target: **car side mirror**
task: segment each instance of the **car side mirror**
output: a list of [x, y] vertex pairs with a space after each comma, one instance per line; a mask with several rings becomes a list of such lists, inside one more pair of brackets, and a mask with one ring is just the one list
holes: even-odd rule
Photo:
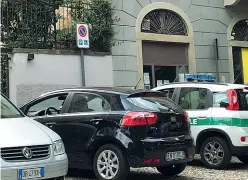
[[220, 105], [220, 107], [227, 108], [229, 105], [229, 103], [223, 102], [221, 102]]

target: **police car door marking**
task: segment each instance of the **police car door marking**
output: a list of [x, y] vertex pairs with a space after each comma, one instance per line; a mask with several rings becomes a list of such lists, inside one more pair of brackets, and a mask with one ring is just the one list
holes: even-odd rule
[[191, 119], [190, 120], [190, 124], [193, 125], [197, 125], [198, 123], [198, 119], [193, 119], [195, 118]]

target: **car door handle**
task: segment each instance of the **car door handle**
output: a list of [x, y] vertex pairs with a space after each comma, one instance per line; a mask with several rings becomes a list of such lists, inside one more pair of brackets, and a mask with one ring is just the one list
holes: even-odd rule
[[56, 125], [56, 122], [48, 122], [50, 123], [46, 123], [46, 125]]
[[99, 123], [99, 121], [103, 120], [99, 118], [95, 118], [89, 121], [92, 123], [97, 124]]
[[54, 125], [56, 125], [56, 122], [51, 122], [44, 124], [50, 128], [53, 128]]
[[102, 120], [100, 117], [96, 117], [91, 120], [93, 121], [97, 121]]

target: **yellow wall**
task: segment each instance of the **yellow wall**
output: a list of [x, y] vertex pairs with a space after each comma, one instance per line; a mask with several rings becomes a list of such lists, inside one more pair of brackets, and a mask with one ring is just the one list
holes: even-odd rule
[[70, 13], [71, 9], [71, 8], [64, 7], [60, 7], [60, 8], [56, 10], [56, 13], [60, 15], [61, 17], [58, 21], [56, 25], [56, 29], [61, 30], [65, 28], [68, 28], [72, 26], [72, 18]]
[[242, 57], [243, 67], [243, 71], [244, 83], [247, 84], [248, 82], [248, 48], [242, 48]]

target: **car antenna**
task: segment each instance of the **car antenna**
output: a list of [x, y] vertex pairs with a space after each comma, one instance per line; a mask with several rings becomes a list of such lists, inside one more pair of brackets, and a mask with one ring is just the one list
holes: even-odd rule
[[182, 71], [185, 66], [185, 63], [182, 68], [181, 66], [181, 68], [174, 81], [173, 82], [174, 84], [175, 82], [179, 76], [179, 75]]
[[241, 75], [242, 71], [240, 71], [240, 72], [234, 81], [233, 84], [235, 84], [240, 75]]
[[138, 82], [134, 88], [136, 90], [139, 83], [140, 83], [141, 79], [141, 77]]

